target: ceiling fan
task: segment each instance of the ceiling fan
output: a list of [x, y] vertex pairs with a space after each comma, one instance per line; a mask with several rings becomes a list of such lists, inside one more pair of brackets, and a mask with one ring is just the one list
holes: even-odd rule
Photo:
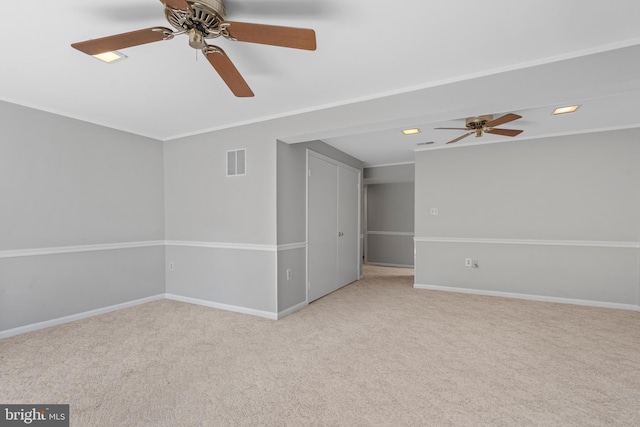
[[493, 119], [493, 115], [485, 115], [467, 118], [465, 123], [466, 127], [464, 128], [434, 128], [436, 129], [459, 130], [468, 131], [465, 134], [446, 143], [449, 144], [457, 142], [473, 134], [477, 137], [481, 137], [485, 133], [514, 137], [520, 134], [524, 130], [508, 129], [500, 129], [494, 127], [522, 118], [522, 116], [513, 113], [509, 113], [496, 119]]
[[226, 54], [221, 48], [207, 44], [205, 40], [222, 36], [229, 40], [262, 44], [308, 50], [316, 50], [315, 32], [311, 29], [304, 29], [258, 24], [226, 21], [226, 11], [222, 0], [160, 0], [165, 6], [165, 17], [177, 31], [162, 27], [154, 27], [71, 44], [71, 46], [89, 55], [96, 55], [121, 49], [174, 38], [177, 35], [187, 34], [189, 38], [189, 45], [193, 48], [201, 51], [236, 97], [250, 97], [255, 95], [242, 76]]

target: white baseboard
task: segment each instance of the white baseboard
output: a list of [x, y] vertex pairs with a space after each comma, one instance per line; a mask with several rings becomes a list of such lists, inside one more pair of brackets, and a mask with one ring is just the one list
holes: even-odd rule
[[140, 299], [71, 315], [27, 325], [6, 330], [0, 331], [0, 339], [8, 338], [14, 336], [75, 321], [126, 308], [131, 307], [153, 301], [164, 299], [169, 299], [189, 303], [245, 314], [276, 320], [302, 308], [308, 304], [306, 302], [295, 306], [280, 313], [275, 313], [237, 306], [230, 305], [171, 294], [161, 294]]
[[6, 338], [38, 330], [60, 325], [114, 311], [166, 298], [164, 294], [161, 294], [153, 296], [144, 298], [84, 312], [58, 318], [36, 323], [2, 331], [0, 331], [0, 339]]
[[271, 312], [253, 309], [244, 307], [231, 305], [205, 300], [181, 296], [173, 294], [165, 294], [165, 297], [172, 300], [194, 304], [229, 311], [261, 317], [274, 320], [277, 320], [279, 314]]
[[309, 305], [308, 304], [308, 303], [309, 302], [305, 301], [300, 303], [282, 311], [278, 312], [277, 317], [277, 319], [280, 319], [293, 313]]
[[[169, 299], [229, 311], [261, 317], [273, 320], [278, 320], [309, 305], [306, 301], [277, 313], [270, 312], [208, 301], [171, 294], [160, 294], [156, 295], [71, 315], [32, 324], [0, 331], [0, 339], [6, 338], [79, 320], [138, 305], [162, 299]], [[627, 310], [640, 312], [640, 305], [625, 304], [553, 297], [484, 290], [418, 284], [414, 284], [414, 288], [419, 289], [442, 291], [502, 297], [538, 301]]]
[[373, 262], [367, 261], [368, 266], [369, 265], [380, 266], [392, 267], [405, 268], [414, 268], [414, 265], [397, 264], [389, 263], [385, 263]]
[[636, 311], [640, 311], [640, 305], [626, 304], [598, 301], [555, 297], [495, 291], [453, 287], [418, 284], [414, 284], [414, 288], [419, 289], [442, 291], [459, 293], [510, 298], [527, 300], [544, 302], [548, 302], [586, 306], [627, 310]]

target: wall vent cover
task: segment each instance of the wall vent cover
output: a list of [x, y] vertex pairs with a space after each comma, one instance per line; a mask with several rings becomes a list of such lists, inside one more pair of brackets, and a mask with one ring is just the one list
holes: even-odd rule
[[246, 149], [239, 149], [227, 151], [227, 176], [242, 176], [246, 175]]

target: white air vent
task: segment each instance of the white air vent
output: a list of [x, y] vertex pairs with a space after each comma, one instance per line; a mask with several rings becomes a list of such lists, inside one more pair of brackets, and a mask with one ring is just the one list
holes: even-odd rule
[[237, 150], [233, 150], [227, 151], [227, 176], [242, 176], [246, 175], [246, 149], [239, 149]]

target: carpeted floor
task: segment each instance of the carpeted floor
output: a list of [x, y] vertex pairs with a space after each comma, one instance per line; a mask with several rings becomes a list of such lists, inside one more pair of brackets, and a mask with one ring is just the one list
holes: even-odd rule
[[0, 341], [0, 403], [70, 403], [71, 426], [424, 426], [640, 426], [640, 313], [413, 289], [412, 269], [366, 266], [365, 279], [348, 286], [279, 321], [275, 321], [168, 300], [163, 300]]

